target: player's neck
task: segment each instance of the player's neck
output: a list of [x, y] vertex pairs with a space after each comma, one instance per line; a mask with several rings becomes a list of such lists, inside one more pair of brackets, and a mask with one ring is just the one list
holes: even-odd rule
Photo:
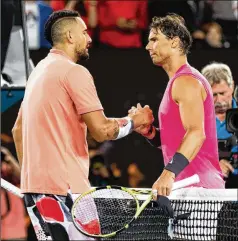
[[163, 68], [166, 72], [169, 77], [169, 79], [171, 79], [182, 65], [187, 64], [187, 58], [184, 54], [184, 56], [172, 56], [167, 63], [166, 63], [162, 66]]
[[72, 61], [76, 63], [78, 61], [78, 57], [77, 56], [73, 50], [67, 46], [63, 45], [56, 45], [55, 44], [54, 49], [57, 49], [63, 51]]

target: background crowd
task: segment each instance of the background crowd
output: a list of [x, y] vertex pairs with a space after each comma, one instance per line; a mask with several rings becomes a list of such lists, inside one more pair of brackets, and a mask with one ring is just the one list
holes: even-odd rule
[[[48, 47], [48, 43], [42, 40], [43, 36], [42, 29], [47, 16], [53, 11], [65, 9], [75, 10], [79, 12], [87, 25], [95, 47], [101, 46], [105, 47], [126, 48], [139, 48], [145, 45], [147, 40], [148, 26], [153, 16], [163, 16], [170, 12], [176, 13], [183, 16], [194, 39], [194, 48], [230, 48], [237, 47], [237, 1], [221, 1], [207, 0], [203, 1], [199, 0], [181, 1], [152, 0], [132, 1], [111, 1], [101, 0], [97, 1], [89, 0], [53, 0], [49, 1], [26, 1], [26, 9], [28, 28], [30, 33], [29, 40], [30, 47], [38, 47], [34, 41], [35, 35], [39, 34], [41, 48], [44, 46]], [[34, 28], [37, 29], [37, 25], [39, 33], [34, 33]]]

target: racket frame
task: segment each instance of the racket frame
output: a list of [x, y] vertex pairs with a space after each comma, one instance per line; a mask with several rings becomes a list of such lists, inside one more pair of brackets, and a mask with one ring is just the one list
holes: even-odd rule
[[[98, 187], [90, 189], [89, 191], [82, 194], [76, 199], [72, 207], [71, 212], [73, 222], [75, 226], [79, 231], [85, 235], [90, 237], [101, 238], [107, 238], [115, 236], [117, 234], [125, 229], [127, 229], [132, 222], [139, 216], [138, 210], [140, 210], [139, 200], [138, 199], [135, 194], [138, 192], [134, 193], [133, 190], [124, 187], [113, 185], [107, 185], [109, 186]], [[78, 203], [81, 199], [90, 194], [94, 192], [103, 189], [114, 189], [121, 190], [130, 194], [133, 198], [132, 200], [134, 200], [136, 204], [136, 210], [135, 214], [129, 222], [121, 228], [111, 233], [107, 234], [97, 234], [99, 235], [94, 234], [90, 234], [84, 231], [79, 228], [77, 223], [75, 220], [74, 210], [75, 210]], [[148, 201], [147, 205], [149, 203], [151, 199], [149, 201], [149, 199], [144, 202]], [[138, 194], [140, 193], [139, 191]], [[138, 216], [137, 214], [138, 212]]]

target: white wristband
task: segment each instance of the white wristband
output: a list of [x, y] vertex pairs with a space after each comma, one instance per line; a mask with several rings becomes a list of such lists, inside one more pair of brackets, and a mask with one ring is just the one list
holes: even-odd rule
[[126, 117], [122, 119], [118, 119], [117, 121], [119, 125], [119, 133], [116, 139], [115, 140], [122, 138], [126, 136], [132, 132], [134, 128], [133, 120], [129, 117]]

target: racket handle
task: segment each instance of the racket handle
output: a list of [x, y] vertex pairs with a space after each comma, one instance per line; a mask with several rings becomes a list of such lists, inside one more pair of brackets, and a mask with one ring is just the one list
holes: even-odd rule
[[13, 194], [21, 198], [23, 198], [24, 194], [22, 194], [20, 189], [7, 181], [2, 178], [1, 179], [1, 187], [7, 190]]
[[176, 190], [177, 189], [183, 188], [190, 185], [195, 184], [200, 182], [200, 179], [198, 175], [196, 174], [192, 176], [182, 180], [178, 181], [173, 184], [173, 186], [172, 190]]

